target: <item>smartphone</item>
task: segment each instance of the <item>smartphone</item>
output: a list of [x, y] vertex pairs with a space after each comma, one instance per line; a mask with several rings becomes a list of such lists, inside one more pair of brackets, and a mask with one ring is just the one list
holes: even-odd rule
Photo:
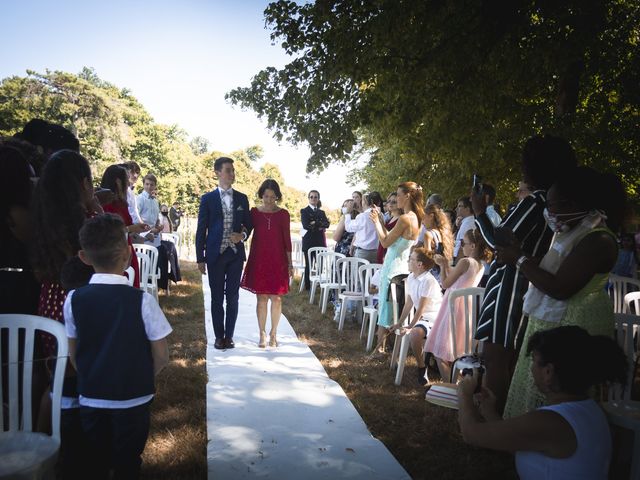
[[482, 189], [482, 177], [476, 173], [474, 173], [473, 176], [473, 190], [475, 193], [479, 193]]
[[494, 229], [494, 242], [496, 246], [500, 246], [502, 247], [510, 245], [512, 240], [512, 232], [509, 228], [500, 226]]

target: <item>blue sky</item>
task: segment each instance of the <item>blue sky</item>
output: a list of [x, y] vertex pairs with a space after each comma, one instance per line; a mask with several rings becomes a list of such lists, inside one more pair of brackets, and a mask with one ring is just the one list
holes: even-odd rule
[[304, 190], [319, 188], [326, 205], [337, 209], [354, 188], [336, 184], [336, 178], [346, 178], [347, 169], [333, 166], [319, 176], [307, 177], [305, 173], [307, 150], [304, 146], [297, 148], [287, 144], [278, 145], [253, 112], [233, 108], [224, 101], [224, 94], [235, 87], [248, 85], [252, 76], [266, 66], [283, 66], [289, 59], [278, 45], [272, 45], [265, 26], [263, 12], [268, 2], [255, 0], [175, 1], [62, 1], [23, 0], [3, 5], [3, 27], [0, 31], [0, 78], [24, 74], [29, 69], [41, 72], [47, 69], [77, 73], [85, 66], [93, 67], [102, 79], [131, 90], [158, 122], [179, 125], [192, 136], [200, 135], [209, 139], [213, 148], [227, 152], [257, 144], [265, 148], [265, 161], [279, 164], [286, 183]]

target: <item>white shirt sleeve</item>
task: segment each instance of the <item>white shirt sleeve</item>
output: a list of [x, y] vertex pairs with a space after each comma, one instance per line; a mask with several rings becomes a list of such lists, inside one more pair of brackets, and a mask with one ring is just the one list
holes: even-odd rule
[[147, 337], [151, 341], [161, 340], [167, 336], [173, 331], [170, 325], [156, 300], [151, 294], [144, 292], [143, 294], [142, 307], [142, 316]]
[[357, 215], [355, 219], [352, 219], [350, 215], [345, 216], [345, 230], [350, 233], [354, 233], [360, 230], [364, 227], [364, 223], [368, 218], [368, 212], [362, 212]]
[[434, 276], [429, 275], [421, 285], [421, 289], [420, 296], [430, 298], [437, 298], [442, 296], [441, 292], [441, 288]]
[[71, 305], [71, 300], [74, 290], [71, 290], [68, 294], [63, 305], [63, 314], [65, 326], [66, 334], [68, 338], [77, 338], [76, 328]]

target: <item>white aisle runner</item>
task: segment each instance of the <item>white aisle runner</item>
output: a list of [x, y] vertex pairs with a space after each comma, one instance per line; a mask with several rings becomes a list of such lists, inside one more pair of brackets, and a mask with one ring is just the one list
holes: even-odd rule
[[410, 479], [408, 475], [382, 443], [371, 436], [362, 420], [340, 386], [329, 378], [318, 360], [307, 346], [298, 340], [288, 320], [283, 316], [278, 330], [279, 348], [257, 348], [258, 335], [254, 295], [241, 289], [239, 313], [234, 336], [235, 350], [217, 350], [213, 348], [214, 336], [211, 323], [210, 294], [207, 277], [203, 276], [207, 341], [207, 392], [208, 478], [218, 480], [245, 478], [301, 479], [305, 480], [346, 478], [353, 479]]

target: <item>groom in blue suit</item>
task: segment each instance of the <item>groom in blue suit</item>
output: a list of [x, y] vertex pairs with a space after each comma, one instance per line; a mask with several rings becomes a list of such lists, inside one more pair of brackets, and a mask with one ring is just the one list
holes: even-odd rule
[[[238, 312], [239, 289], [243, 265], [246, 258], [244, 243], [252, 229], [248, 199], [245, 194], [235, 191], [231, 187], [235, 180], [235, 172], [232, 158], [220, 157], [214, 162], [214, 170], [218, 180], [218, 188], [202, 196], [200, 204], [195, 242], [198, 267], [203, 276], [207, 271], [211, 293], [211, 309], [212, 321], [216, 339], [214, 345], [215, 349], [234, 348], [233, 335]], [[226, 295], [226, 319], [223, 304]]]

